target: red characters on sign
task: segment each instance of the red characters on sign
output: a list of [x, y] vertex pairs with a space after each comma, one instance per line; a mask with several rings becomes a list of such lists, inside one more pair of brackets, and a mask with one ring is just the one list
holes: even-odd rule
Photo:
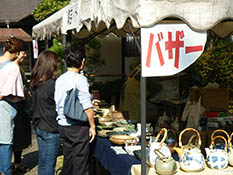
[[[185, 35], [183, 30], [181, 31], [176, 31], [176, 38], [173, 42], [172, 37], [172, 32], [168, 32], [168, 39], [169, 40], [165, 41], [165, 50], [169, 51], [168, 52], [168, 59], [173, 59], [173, 49], [175, 49], [175, 58], [174, 67], [178, 69], [179, 67], [180, 48], [184, 47], [184, 41], [181, 39], [184, 39]], [[158, 34], [158, 40], [155, 44], [161, 67], [162, 66], [165, 64], [164, 59], [161, 48], [160, 43], [160, 41], [164, 39], [163, 34], [164, 33], [160, 32]], [[148, 67], [150, 67], [151, 60], [151, 56], [153, 47], [154, 34], [152, 33], [150, 33], [149, 39], [147, 56], [146, 65]], [[192, 52], [199, 52], [203, 50], [203, 46], [201, 45], [197, 46], [186, 46], [185, 49], [185, 54], [188, 54]]]

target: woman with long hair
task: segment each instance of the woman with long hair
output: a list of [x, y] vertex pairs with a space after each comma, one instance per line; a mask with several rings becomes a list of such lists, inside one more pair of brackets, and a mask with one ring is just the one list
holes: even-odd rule
[[58, 56], [54, 52], [46, 50], [46, 51], [41, 52], [34, 66], [32, 71], [30, 85], [32, 92], [33, 124], [35, 131], [39, 150], [38, 171], [38, 175], [54, 175], [57, 154], [58, 154], [60, 143], [60, 136], [58, 132], [58, 126], [56, 120], [56, 114], [54, 97], [55, 83], [57, 66], [58, 60]]
[[2, 56], [0, 56], [0, 172], [2, 172], [6, 175], [11, 175], [11, 164], [12, 152], [13, 134], [14, 124], [13, 120], [17, 114], [16, 105], [15, 103], [20, 101], [24, 99], [24, 94], [23, 83], [19, 67], [17, 63], [20, 58], [20, 52], [23, 46], [23, 42], [18, 39], [13, 37], [8, 39], [4, 44], [3, 52], [4, 52]]

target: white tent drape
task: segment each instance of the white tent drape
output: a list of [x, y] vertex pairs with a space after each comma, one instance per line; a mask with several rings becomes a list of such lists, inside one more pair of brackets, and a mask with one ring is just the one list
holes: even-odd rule
[[76, 5], [78, 8], [78, 13], [75, 25], [73, 29], [78, 33], [78, 37], [84, 38], [92, 33], [101, 31], [105, 28], [110, 29], [104, 33], [112, 32], [121, 36], [128, 32], [128, 25], [126, 25], [126, 21], [131, 24], [135, 31], [142, 27], [148, 27], [160, 22], [163, 22], [163, 19], [168, 18], [176, 19], [178, 21], [184, 22], [196, 31], [205, 31], [211, 29], [220, 36], [224, 37], [233, 31], [233, 0], [223, 0], [219, 1], [215, 0], [161, 0], [113, 0], [71, 0], [70, 5], [69, 5], [33, 27], [33, 38], [38, 39], [43, 39], [62, 34], [66, 34], [67, 29], [66, 27], [67, 19], [62, 17], [67, 13], [68, 9]]

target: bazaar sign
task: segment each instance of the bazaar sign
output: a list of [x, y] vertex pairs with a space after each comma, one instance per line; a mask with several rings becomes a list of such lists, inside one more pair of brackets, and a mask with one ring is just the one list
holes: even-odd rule
[[142, 55], [141, 59], [142, 69], [142, 77], [161, 76], [167, 76], [176, 74], [182, 71], [196, 61], [203, 51], [206, 42], [207, 36], [206, 32], [196, 32], [192, 30], [185, 24], [157, 24], [152, 27], [148, 28], [141, 28], [141, 41]]

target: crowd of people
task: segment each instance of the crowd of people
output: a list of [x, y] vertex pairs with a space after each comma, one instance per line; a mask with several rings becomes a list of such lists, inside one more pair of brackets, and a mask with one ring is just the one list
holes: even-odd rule
[[[88, 175], [90, 143], [95, 139], [96, 131], [94, 120], [94, 112], [92, 107], [91, 96], [89, 92], [89, 85], [86, 77], [80, 73], [85, 64], [85, 50], [83, 45], [75, 48], [66, 48], [63, 55], [67, 67], [67, 71], [61, 75], [57, 75], [58, 61], [58, 57], [56, 53], [46, 50], [40, 53], [32, 70], [29, 87], [31, 94], [28, 98], [28, 91], [24, 77], [24, 73], [20, 65], [27, 56], [23, 41], [13, 37], [7, 40], [4, 44], [3, 50], [3, 54], [0, 58], [0, 174], [11, 175], [13, 170], [21, 167], [21, 157], [23, 149], [27, 147], [31, 144], [31, 122], [35, 132], [38, 145], [38, 175], [54, 175], [55, 171], [56, 159], [61, 145], [62, 145], [64, 158], [62, 174], [67, 175], [77, 174]], [[67, 118], [64, 114], [64, 103], [66, 96], [66, 92], [74, 88], [75, 86], [78, 90], [76, 96], [79, 100], [88, 119], [88, 122], [82, 122]], [[32, 110], [31, 118], [25, 111], [27, 107], [25, 104], [31, 98]], [[12, 163], [12, 155], [14, 155], [14, 163]]]

